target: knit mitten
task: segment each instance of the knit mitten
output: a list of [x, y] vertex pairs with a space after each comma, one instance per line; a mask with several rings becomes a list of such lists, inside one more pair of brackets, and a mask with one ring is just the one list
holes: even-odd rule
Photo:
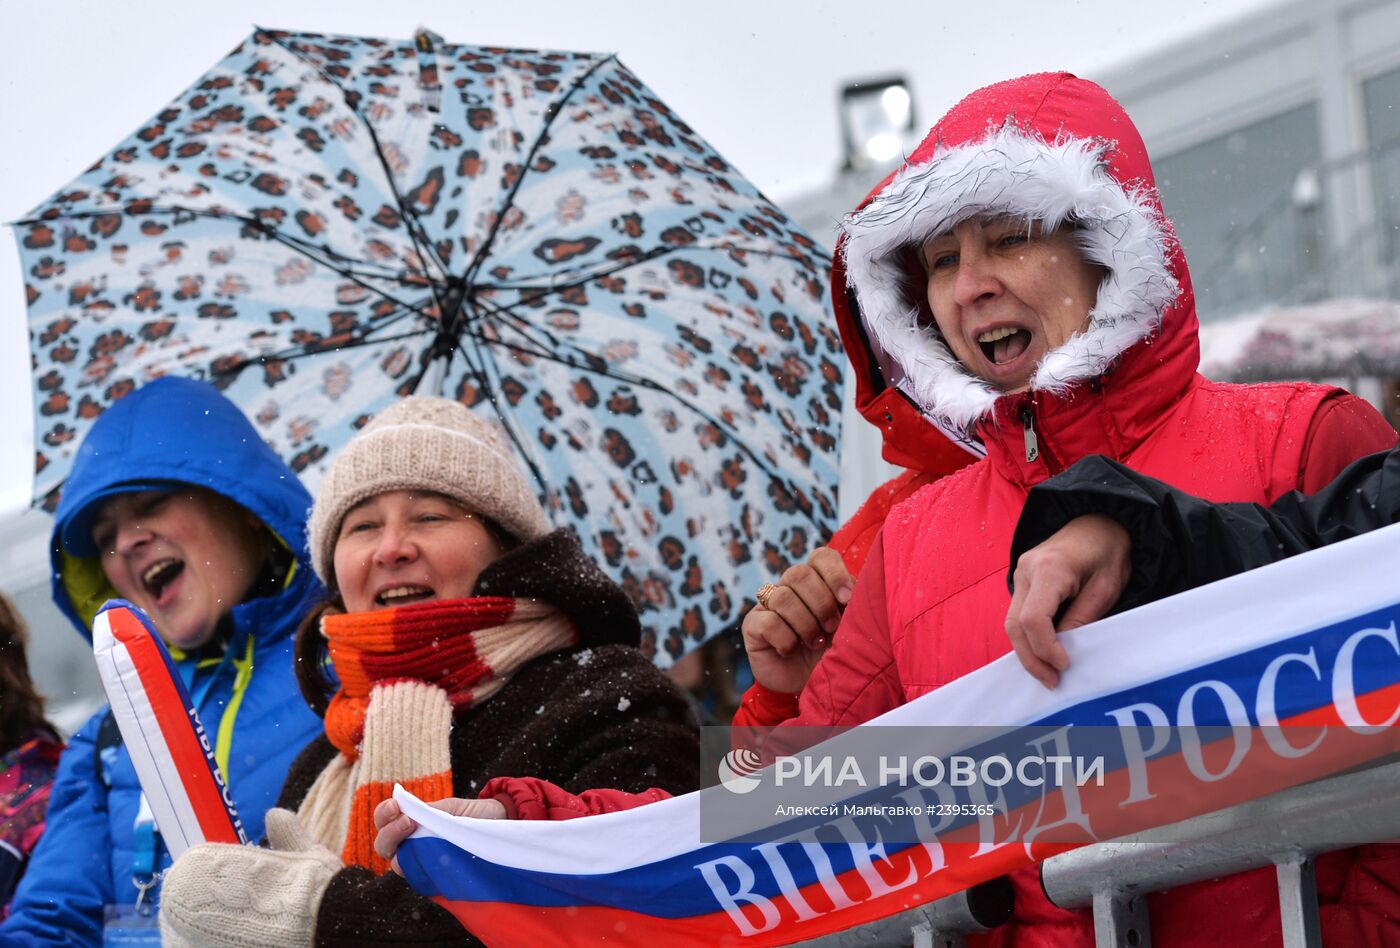
[[343, 867], [339, 859], [313, 840], [294, 814], [276, 808], [267, 814], [266, 823], [269, 841], [276, 849], [226, 844], [202, 844], [189, 849], [166, 874], [161, 893], [160, 920], [163, 944], [175, 948], [190, 946], [253, 948], [270, 945], [311, 948], [320, 901], [336, 872]]

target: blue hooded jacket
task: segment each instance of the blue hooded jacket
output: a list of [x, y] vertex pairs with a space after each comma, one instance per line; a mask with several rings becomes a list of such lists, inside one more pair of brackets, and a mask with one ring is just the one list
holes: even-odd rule
[[[293, 642], [300, 619], [323, 592], [309, 565], [305, 528], [312, 497], [237, 408], [209, 384], [182, 379], [161, 379], [146, 385], [113, 405], [95, 424], [81, 446], [56, 514], [52, 543], [54, 600], [88, 640], [92, 615], [112, 593], [90, 540], [92, 518], [101, 501], [116, 493], [176, 482], [204, 487], [240, 504], [259, 518], [294, 556], [279, 593], [247, 601], [231, 609], [232, 631], [223, 660], [190, 657], [172, 648], [172, 657], [188, 683], [250, 839], [262, 838], [265, 811], [274, 805], [294, 756], [322, 731], [322, 724], [301, 698], [294, 672]], [[0, 942], [97, 945], [102, 941], [103, 905], [135, 903], [137, 892], [132, 882], [140, 785], [124, 747], [96, 748], [106, 707], [74, 735], [61, 760], [49, 806], [46, 832], [37, 846], [0, 933]]]

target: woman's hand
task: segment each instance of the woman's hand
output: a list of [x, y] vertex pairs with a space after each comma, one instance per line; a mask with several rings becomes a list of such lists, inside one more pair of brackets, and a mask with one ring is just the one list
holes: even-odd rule
[[1069, 657], [1057, 638], [1058, 633], [1085, 625], [1106, 615], [1120, 597], [1129, 582], [1131, 542], [1127, 530], [1116, 521], [1099, 513], [1076, 517], [1047, 540], [1023, 554], [1017, 562], [1013, 578], [1013, 595], [1004, 625], [1013, 648], [1024, 669], [1049, 689], [1058, 685], [1059, 675], [1069, 667]]
[[[382, 801], [372, 814], [378, 832], [375, 841], [375, 850], [382, 857], [390, 861], [393, 871], [402, 876], [402, 872], [396, 857], [397, 849], [416, 829], [418, 824], [403, 813], [397, 802], [392, 798]], [[508, 815], [505, 806], [496, 799], [445, 798], [428, 804], [451, 815], [485, 819], [504, 819]]]
[[212, 948], [257, 945], [311, 945], [323, 895], [342, 865], [342, 860], [314, 839], [295, 814], [284, 809], [272, 809], [265, 815], [269, 848], [236, 844], [204, 843], [189, 848], [165, 874], [161, 892], [160, 923], [163, 944], [172, 948]]
[[836, 551], [827, 546], [815, 550], [807, 563], [793, 566], [784, 572], [777, 587], [767, 598], [766, 604], [757, 605], [746, 614], [741, 627], [744, 643], [755, 679], [770, 690], [794, 694], [801, 691], [816, 664], [830, 645], [845, 606], [853, 594], [855, 580]]

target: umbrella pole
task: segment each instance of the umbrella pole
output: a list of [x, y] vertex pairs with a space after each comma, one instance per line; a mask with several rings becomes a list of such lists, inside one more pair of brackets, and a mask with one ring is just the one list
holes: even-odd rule
[[446, 373], [451, 357], [445, 355], [433, 358], [427, 367], [420, 389], [420, 394], [443, 396], [443, 386], [446, 377]]

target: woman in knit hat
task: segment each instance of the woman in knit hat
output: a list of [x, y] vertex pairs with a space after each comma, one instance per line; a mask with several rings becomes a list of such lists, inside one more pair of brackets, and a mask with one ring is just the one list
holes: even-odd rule
[[[296, 760], [267, 828], [272, 849], [205, 844], [184, 855], [167, 879], [161, 921], [167, 944], [349, 945], [370, 942], [471, 944], [475, 941], [447, 911], [414, 893], [375, 851], [374, 811], [399, 782], [423, 799], [486, 797], [500, 815], [531, 816], [549, 808], [558, 792], [607, 788], [665, 796], [698, 786], [698, 737], [684, 698], [638, 650], [639, 621], [626, 595], [585, 556], [569, 529], [550, 531], [543, 510], [497, 432], [458, 402], [414, 396], [378, 415], [343, 451], [324, 480], [309, 522], [312, 563], [333, 597], [303, 624], [298, 646], [300, 684], [308, 701], [325, 717], [325, 732]], [[340, 685], [324, 674], [327, 654]]]

